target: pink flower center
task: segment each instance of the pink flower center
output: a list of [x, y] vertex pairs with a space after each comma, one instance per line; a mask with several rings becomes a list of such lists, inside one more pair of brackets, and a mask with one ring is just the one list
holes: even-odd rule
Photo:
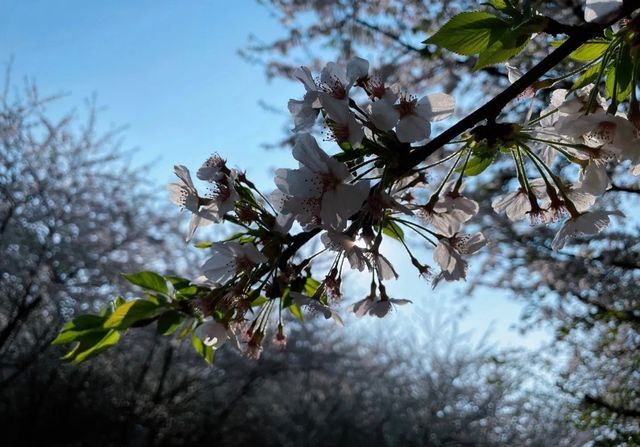
[[417, 102], [417, 97], [403, 93], [399, 97], [399, 103], [396, 107], [401, 117], [409, 115], [414, 115], [416, 110]]
[[366, 85], [366, 89], [368, 90], [369, 94], [372, 98], [377, 98], [379, 99], [383, 97], [386, 92], [386, 89], [384, 84], [379, 78], [375, 77], [367, 80]]
[[348, 124], [339, 124], [335, 122], [330, 122], [328, 125], [331, 135], [336, 142], [340, 144], [349, 140], [350, 132]]
[[616, 123], [605, 121], [599, 123], [597, 127], [592, 131], [586, 134], [584, 138], [586, 142], [594, 144], [599, 146], [613, 142], [617, 126]]
[[342, 82], [336, 76], [332, 76], [330, 83], [326, 84], [324, 90], [333, 97], [340, 100], [347, 98], [346, 88]]

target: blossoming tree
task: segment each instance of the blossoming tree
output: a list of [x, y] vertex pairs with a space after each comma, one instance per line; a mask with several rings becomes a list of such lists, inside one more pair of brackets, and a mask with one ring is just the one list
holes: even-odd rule
[[[338, 309], [344, 272], [351, 269], [370, 274], [370, 293], [345, 309], [360, 317], [385, 317], [395, 306], [409, 303], [408, 299], [389, 297], [385, 284], [399, 275], [381, 249], [385, 237], [401, 243], [417, 273], [437, 287], [441, 282], [465, 280], [470, 256], [482, 250], [487, 241], [483, 233], [464, 231], [477, 217], [482, 204], [463, 194], [465, 181], [508, 159], [518, 184], [510, 194], [490, 198], [491, 208], [511, 220], [529, 219], [534, 225], [560, 222], [552, 246], [557, 251], [570, 244], [575, 236], [596, 235], [623, 213], [596, 201], [610, 186], [610, 166], [620, 166], [633, 175], [640, 173], [640, 109], [636, 92], [640, 70], [640, 6], [633, 1], [587, 0], [583, 25], [567, 25], [539, 13], [529, 1], [489, 0], [482, 11], [463, 12], [450, 18], [425, 44], [465, 56], [477, 56], [476, 70], [506, 63], [511, 86], [433, 138], [430, 124], [456, 114], [454, 97], [440, 92], [418, 98], [399, 83], [387, 84], [363, 58], [353, 57], [344, 64], [328, 63], [315, 78], [309, 68], [299, 67], [293, 74], [302, 83], [301, 96], [288, 102], [294, 125], [293, 157], [300, 163], [297, 169], [277, 169], [274, 191], [261, 192], [243, 171], [231, 168], [218, 154], [207, 159], [195, 175], [209, 190], [200, 193], [187, 167], [179, 165], [174, 168], [178, 181], [169, 185], [171, 201], [192, 215], [186, 239], [191, 240], [199, 228], [216, 223], [236, 228], [236, 232], [224, 241], [195, 243], [212, 254], [195, 279], [186, 279], [145, 271], [125, 276], [144, 290], [144, 298], [127, 301], [119, 297], [99, 315], [83, 315], [66, 324], [54, 344], [74, 343], [65, 359], [80, 362], [113, 346], [127, 329], [156, 323], [159, 334], [190, 338], [195, 349], [210, 363], [216, 350], [228, 343], [252, 357], [259, 356], [268, 336], [282, 346], [286, 341], [283, 314], [289, 313], [302, 320], [315, 312], [342, 325]], [[527, 72], [509, 64], [540, 33], [557, 36], [548, 55]], [[320, 120], [335, 144], [331, 156], [319, 146], [311, 131]], [[530, 101], [531, 107], [524, 121], [507, 121], [515, 100]], [[418, 257], [410, 232], [432, 250], [432, 260]], [[531, 98], [543, 91], [551, 91], [549, 105], [537, 111]], [[577, 66], [563, 74], [546, 75], [568, 58]], [[322, 244], [317, 251], [309, 249], [314, 239]]]

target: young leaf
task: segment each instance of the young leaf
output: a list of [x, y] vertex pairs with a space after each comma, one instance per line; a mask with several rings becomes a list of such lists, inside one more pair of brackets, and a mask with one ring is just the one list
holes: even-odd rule
[[165, 278], [158, 274], [150, 271], [144, 271], [139, 273], [131, 274], [125, 274], [123, 275], [126, 280], [134, 284], [146, 289], [166, 294], [168, 293], [168, 289], [167, 284]]
[[157, 333], [160, 335], [170, 335], [180, 326], [186, 317], [182, 314], [174, 310], [170, 310], [160, 315], [157, 322]]
[[117, 343], [120, 337], [120, 333], [115, 330], [107, 330], [109, 331], [92, 332], [85, 335], [79, 339], [79, 343], [66, 354], [61, 360], [72, 361], [79, 363], [97, 355]]
[[[594, 60], [603, 55], [603, 54], [610, 45], [610, 41], [605, 39], [595, 38], [588, 41], [573, 52], [568, 57], [573, 60], [579, 62], [589, 62]], [[567, 40], [565, 39], [550, 42], [552, 47], [559, 47]]]
[[579, 48], [569, 55], [570, 59], [580, 62], [589, 62], [603, 55], [609, 46], [610, 42], [606, 40], [602, 39], [592, 39], [586, 43], [579, 47]]
[[309, 295], [307, 296], [313, 297], [317, 290], [320, 286], [321, 285], [318, 281], [311, 277], [307, 277], [305, 282], [304, 289], [304, 294]]
[[632, 82], [633, 62], [630, 56], [628, 47], [621, 48], [620, 55], [614, 66], [609, 67], [605, 84], [607, 98], [612, 98], [614, 95], [614, 87], [616, 90], [616, 101], [619, 102], [624, 101], [631, 92], [632, 88]]
[[191, 337], [191, 341], [194, 348], [203, 358], [210, 365], [213, 361], [214, 356], [214, 352], [215, 352], [213, 348], [204, 344], [197, 336], [193, 331]]
[[299, 321], [304, 322], [304, 318], [302, 312], [300, 308], [297, 304], [293, 303], [288, 307], [289, 310]]
[[599, 62], [588, 69], [576, 80], [572, 86], [572, 90], [577, 90], [590, 84], [596, 80], [602, 68], [602, 64], [603, 63]]
[[101, 331], [103, 324], [107, 318], [106, 316], [94, 315], [81, 315], [64, 325], [60, 333], [52, 342], [53, 345], [57, 345], [69, 343], [75, 341], [84, 336], [92, 332]]
[[433, 44], [447, 49], [461, 55], [469, 56], [481, 52], [487, 48], [509, 29], [509, 24], [489, 13], [476, 11], [472, 12], [464, 12], [455, 16], [432, 36], [422, 43]]
[[486, 49], [479, 54], [478, 60], [474, 66], [474, 70], [478, 70], [485, 67], [507, 61], [522, 52], [527, 45], [530, 39], [530, 34], [526, 33], [522, 34], [521, 32], [508, 30], [497, 39]]
[[[491, 165], [495, 158], [495, 154], [492, 156], [488, 156], [482, 157], [474, 155], [468, 161], [464, 170], [464, 175], [469, 176], [474, 176], [482, 173], [485, 169]], [[462, 172], [462, 166], [455, 169], [455, 172]]]
[[126, 329], [138, 321], [148, 317], [154, 313], [158, 309], [158, 305], [150, 301], [140, 299], [127, 302], [116, 309], [104, 323], [103, 328], [112, 328], [122, 330]]
[[404, 232], [400, 226], [391, 220], [386, 219], [382, 230], [383, 234], [384, 234], [392, 238], [400, 241], [404, 240]]
[[266, 296], [261, 295], [252, 301], [251, 306], [254, 307], [260, 306], [265, 303], [269, 300]]

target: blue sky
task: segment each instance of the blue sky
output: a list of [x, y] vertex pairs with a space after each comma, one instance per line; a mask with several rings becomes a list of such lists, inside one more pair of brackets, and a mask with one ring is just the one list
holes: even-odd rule
[[[284, 118], [265, 111], [257, 103], [262, 100], [285, 109], [288, 98], [302, 96], [303, 90], [300, 84], [282, 80], [267, 81], [260, 67], [249, 64], [237, 55], [237, 50], [247, 43], [250, 33], [268, 38], [281, 34], [278, 22], [253, 0], [221, 1], [157, 1], [1, 0], [0, 5], [0, 61], [5, 62], [14, 56], [13, 76], [34, 78], [43, 94], [67, 94], [56, 106], [63, 111], [77, 106], [96, 92], [99, 105], [107, 106], [99, 118], [104, 125], [127, 125], [125, 146], [139, 148], [134, 160], [139, 163], [154, 161], [150, 179], [161, 185], [173, 179], [172, 166], [178, 163], [194, 169], [212, 152], [217, 151], [233, 165], [247, 170], [250, 176], [267, 191], [271, 190], [271, 168], [294, 165], [288, 151], [265, 151], [259, 145], [282, 138]], [[462, 329], [475, 329], [479, 335], [493, 322], [494, 339], [506, 345], [537, 345], [540, 334], [522, 338], [508, 328], [517, 320], [521, 305], [506, 299], [502, 292], [485, 290], [471, 300], [463, 299], [461, 288], [449, 287], [434, 291], [417, 277], [408, 262], [401, 262], [402, 284], [394, 286], [398, 295], [413, 296], [413, 309], [400, 309], [396, 316], [401, 321], [413, 312], [428, 313], [434, 302], [455, 304], [463, 300], [470, 310]], [[415, 296], [414, 290], [424, 291], [424, 296]], [[370, 323], [383, 328], [385, 321]]]

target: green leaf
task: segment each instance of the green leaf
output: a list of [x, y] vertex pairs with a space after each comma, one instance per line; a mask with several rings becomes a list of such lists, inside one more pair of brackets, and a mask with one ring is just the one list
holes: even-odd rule
[[576, 80], [572, 86], [572, 90], [577, 90], [590, 84], [596, 80], [602, 67], [602, 63], [599, 62], [588, 69]]
[[518, 31], [513, 31], [509, 30], [492, 43], [487, 49], [481, 52], [475, 65], [473, 70], [478, 70], [484, 67], [507, 61], [522, 52], [527, 45], [530, 39], [530, 33], [522, 33]]
[[491, 6], [496, 9], [501, 11], [508, 8], [509, 6], [505, 0], [489, 0], [485, 5]]
[[162, 293], [166, 295], [168, 292], [167, 282], [164, 277], [153, 272], [149, 271], [138, 272], [140, 273], [130, 274], [125, 274], [123, 275], [126, 280], [134, 284], [146, 289]]
[[609, 41], [602, 39], [592, 39], [586, 43], [581, 46], [576, 50], [569, 55], [570, 59], [580, 62], [589, 62], [598, 58], [601, 57], [610, 45]]
[[382, 230], [384, 234], [392, 238], [400, 241], [404, 240], [404, 232], [400, 226], [390, 219], [386, 219]]
[[313, 297], [319, 287], [320, 287], [321, 283], [313, 278], [311, 277], [307, 277], [304, 286], [304, 294], [309, 295], [307, 296]]
[[251, 306], [254, 307], [260, 306], [270, 300], [266, 297], [261, 295], [262, 296], [258, 296], [255, 300], [252, 301]]
[[193, 245], [197, 248], [202, 249], [210, 248], [213, 244], [213, 242], [211, 241], [201, 241], [196, 243]]
[[521, 15], [519, 11], [509, 2], [505, 0], [490, 0], [482, 5], [489, 6], [503, 13], [511, 16], [516, 17]]
[[304, 322], [304, 318], [301, 310], [297, 304], [293, 303], [288, 307], [289, 310], [299, 321]]
[[173, 285], [174, 289], [179, 290], [183, 288], [188, 287], [191, 285], [191, 281], [188, 279], [176, 276], [166, 276], [165, 279], [167, 280]]
[[194, 348], [209, 365], [213, 362], [214, 354], [214, 349], [211, 347], [204, 344], [197, 336], [193, 331], [191, 337], [191, 341]]
[[164, 278], [169, 281], [173, 286], [176, 292], [177, 297], [187, 298], [191, 298], [199, 293], [201, 289], [196, 285], [192, 284], [190, 280], [184, 278], [173, 276], [168, 276]]
[[79, 363], [93, 357], [119, 342], [120, 334], [117, 330], [110, 330], [108, 331], [92, 332], [87, 334], [80, 339], [78, 344], [63, 357], [61, 358], [66, 361], [73, 361]]
[[157, 334], [162, 335], [169, 335], [176, 331], [185, 319], [185, 316], [179, 312], [174, 310], [170, 310], [160, 315], [157, 321]]
[[113, 302], [114, 309], [118, 307], [126, 302], [125, 298], [121, 296], [117, 296], [115, 300]]
[[150, 301], [141, 299], [127, 302], [116, 309], [103, 324], [103, 328], [112, 328], [122, 330], [126, 329], [138, 321], [148, 317], [154, 313], [158, 309], [158, 305]]
[[619, 102], [624, 101], [631, 92], [632, 88], [632, 82], [633, 62], [629, 53], [628, 47], [622, 47], [619, 58], [616, 61], [607, 71], [607, 78], [605, 84], [607, 98], [613, 98], [614, 94], [614, 85], [616, 88], [616, 101]]
[[[606, 39], [595, 38], [588, 41], [573, 52], [568, 57], [574, 61], [583, 62], [589, 62], [594, 60], [603, 55], [603, 54], [610, 45], [610, 41]], [[560, 47], [567, 39], [562, 39], [551, 42], [551, 46], [555, 48]]]
[[447, 49], [461, 55], [469, 56], [481, 52], [486, 49], [509, 29], [509, 24], [491, 14], [484, 12], [472, 11], [474, 12], [463, 12], [453, 17], [439, 30], [432, 36], [422, 43], [433, 44]]
[[64, 325], [60, 333], [51, 343], [54, 345], [66, 344], [77, 340], [82, 337], [83, 337], [92, 332], [101, 331], [103, 324], [107, 318], [106, 316], [94, 315], [81, 315]]
[[[492, 156], [488, 156], [482, 157], [474, 155], [470, 157], [464, 169], [464, 175], [469, 176], [474, 176], [482, 173], [485, 169], [491, 165], [495, 158], [495, 154]], [[462, 172], [462, 166], [455, 169], [455, 172]]]

